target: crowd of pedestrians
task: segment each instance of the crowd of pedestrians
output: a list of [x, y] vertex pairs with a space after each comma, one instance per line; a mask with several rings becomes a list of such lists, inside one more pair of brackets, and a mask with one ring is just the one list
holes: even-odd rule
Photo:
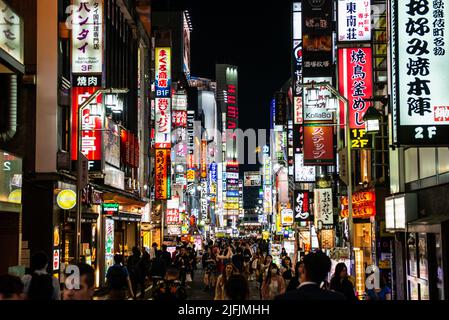
[[[331, 259], [320, 251], [309, 253], [295, 263], [283, 248], [278, 266], [268, 252], [268, 245], [266, 241], [251, 239], [241, 240], [219, 239], [204, 243], [200, 255], [192, 245], [179, 244], [171, 254], [165, 244], [159, 249], [155, 242], [149, 251], [136, 247], [132, 248], [132, 255], [126, 258], [119, 254], [114, 255], [114, 264], [107, 269], [106, 277], [107, 297], [112, 300], [135, 299], [140, 295], [140, 299], [169, 300], [185, 300], [189, 297], [187, 293], [194, 279], [197, 266], [197, 262], [201, 262], [203, 276], [204, 290], [215, 300], [248, 300], [251, 296], [263, 300], [342, 300], [357, 301], [353, 280], [348, 274], [345, 263], [338, 263], [329, 282], [327, 281], [331, 267]], [[47, 272], [49, 260], [45, 253], [39, 252], [32, 256], [30, 272], [21, 279], [12, 275], [0, 275], [0, 300], [92, 300], [95, 293], [95, 271], [90, 265], [83, 263], [76, 264], [79, 275], [79, 285], [74, 287], [70, 281], [60, 281]], [[391, 298], [391, 290], [385, 285], [386, 281], [382, 281], [382, 288], [368, 292], [368, 300], [385, 300]]]

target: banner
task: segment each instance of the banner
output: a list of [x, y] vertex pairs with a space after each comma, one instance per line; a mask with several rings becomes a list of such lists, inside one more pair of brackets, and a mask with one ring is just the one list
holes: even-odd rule
[[354, 42], [364, 41], [368, 43], [371, 39], [371, 5], [370, 0], [338, 0], [338, 41], [343, 42], [347, 41]]
[[[81, 140], [81, 151], [89, 161], [89, 171], [102, 171], [102, 162], [103, 152], [102, 154], [103, 134], [102, 130], [103, 128], [104, 112], [102, 102], [102, 96], [100, 93], [89, 105], [84, 107], [81, 114], [82, 118], [79, 121], [82, 127]], [[100, 87], [74, 87], [72, 90], [72, 119], [71, 142], [71, 150], [72, 160], [77, 160], [78, 138], [78, 112], [80, 105], [90, 97]]]
[[334, 165], [334, 140], [333, 127], [329, 126], [305, 126], [304, 129], [304, 165]]
[[275, 95], [275, 125], [278, 126], [284, 126], [286, 123], [286, 116], [287, 108], [286, 103], [287, 97], [286, 93], [282, 92], [276, 92]]
[[[339, 82], [339, 90], [342, 95], [348, 99], [349, 109], [349, 127], [352, 129], [365, 129], [365, 124], [363, 117], [370, 104], [364, 100], [373, 97], [373, 77], [372, 52], [372, 48], [343, 48], [338, 50], [339, 68], [338, 76]], [[340, 103], [340, 123], [346, 123], [345, 112], [345, 107], [343, 103]]]
[[303, 1], [302, 5], [303, 57], [303, 73], [304, 77], [317, 76], [332, 76], [333, 56], [333, 32], [332, 28], [333, 14], [333, 0], [321, 0], [319, 1]]
[[394, 0], [391, 7], [392, 71], [392, 110], [393, 134], [394, 142], [402, 145], [417, 146], [436, 146], [449, 145], [449, 86], [449, 74], [446, 70], [448, 65], [448, 48], [449, 39], [445, 27], [446, 18], [449, 17], [449, 0], [431, 1]]
[[170, 196], [170, 173], [171, 169], [170, 158], [170, 149], [156, 149], [155, 152], [155, 200], [167, 200]]
[[332, 227], [333, 227], [333, 211], [332, 192], [332, 188], [327, 188], [323, 189], [314, 189], [314, 211], [316, 215], [316, 219], [318, 224], [318, 230], [322, 229], [322, 228], [326, 229]]
[[309, 204], [309, 193], [308, 191], [300, 190], [295, 190], [294, 193], [293, 204], [294, 218], [296, 222], [311, 221], [311, 214]]
[[171, 48], [167, 47], [157, 47], [155, 50], [155, 115], [155, 144], [156, 148], [169, 148], [171, 145], [171, 98]]

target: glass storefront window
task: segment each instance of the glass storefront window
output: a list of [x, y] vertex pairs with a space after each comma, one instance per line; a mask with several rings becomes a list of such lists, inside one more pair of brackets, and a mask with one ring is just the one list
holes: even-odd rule
[[2, 151], [0, 151], [0, 201], [21, 204], [22, 172], [22, 159], [21, 159], [10, 154]]
[[418, 236], [418, 243], [419, 263], [419, 275], [420, 279], [428, 280], [429, 279], [428, 274], [428, 267], [427, 256], [428, 252], [427, 251], [427, 247], [426, 234], [421, 232]]
[[414, 234], [409, 234], [408, 241], [408, 271], [410, 276], [414, 277], [418, 277], [417, 266], [417, 259], [416, 240]]

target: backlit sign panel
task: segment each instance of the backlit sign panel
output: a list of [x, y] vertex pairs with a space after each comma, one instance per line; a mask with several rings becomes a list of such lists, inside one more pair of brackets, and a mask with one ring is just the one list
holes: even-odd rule
[[353, 42], [364, 41], [371, 41], [371, 7], [370, 0], [338, 0], [338, 41], [344, 42], [347, 41]]

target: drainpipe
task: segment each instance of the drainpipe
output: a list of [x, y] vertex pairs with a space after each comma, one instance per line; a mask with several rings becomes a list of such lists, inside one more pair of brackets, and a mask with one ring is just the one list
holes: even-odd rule
[[17, 129], [17, 75], [10, 75], [9, 87], [10, 97], [9, 102], [10, 100], [9, 107], [9, 119], [6, 130], [4, 132], [0, 132], [0, 142], [5, 142], [9, 141], [13, 138], [16, 133]]

